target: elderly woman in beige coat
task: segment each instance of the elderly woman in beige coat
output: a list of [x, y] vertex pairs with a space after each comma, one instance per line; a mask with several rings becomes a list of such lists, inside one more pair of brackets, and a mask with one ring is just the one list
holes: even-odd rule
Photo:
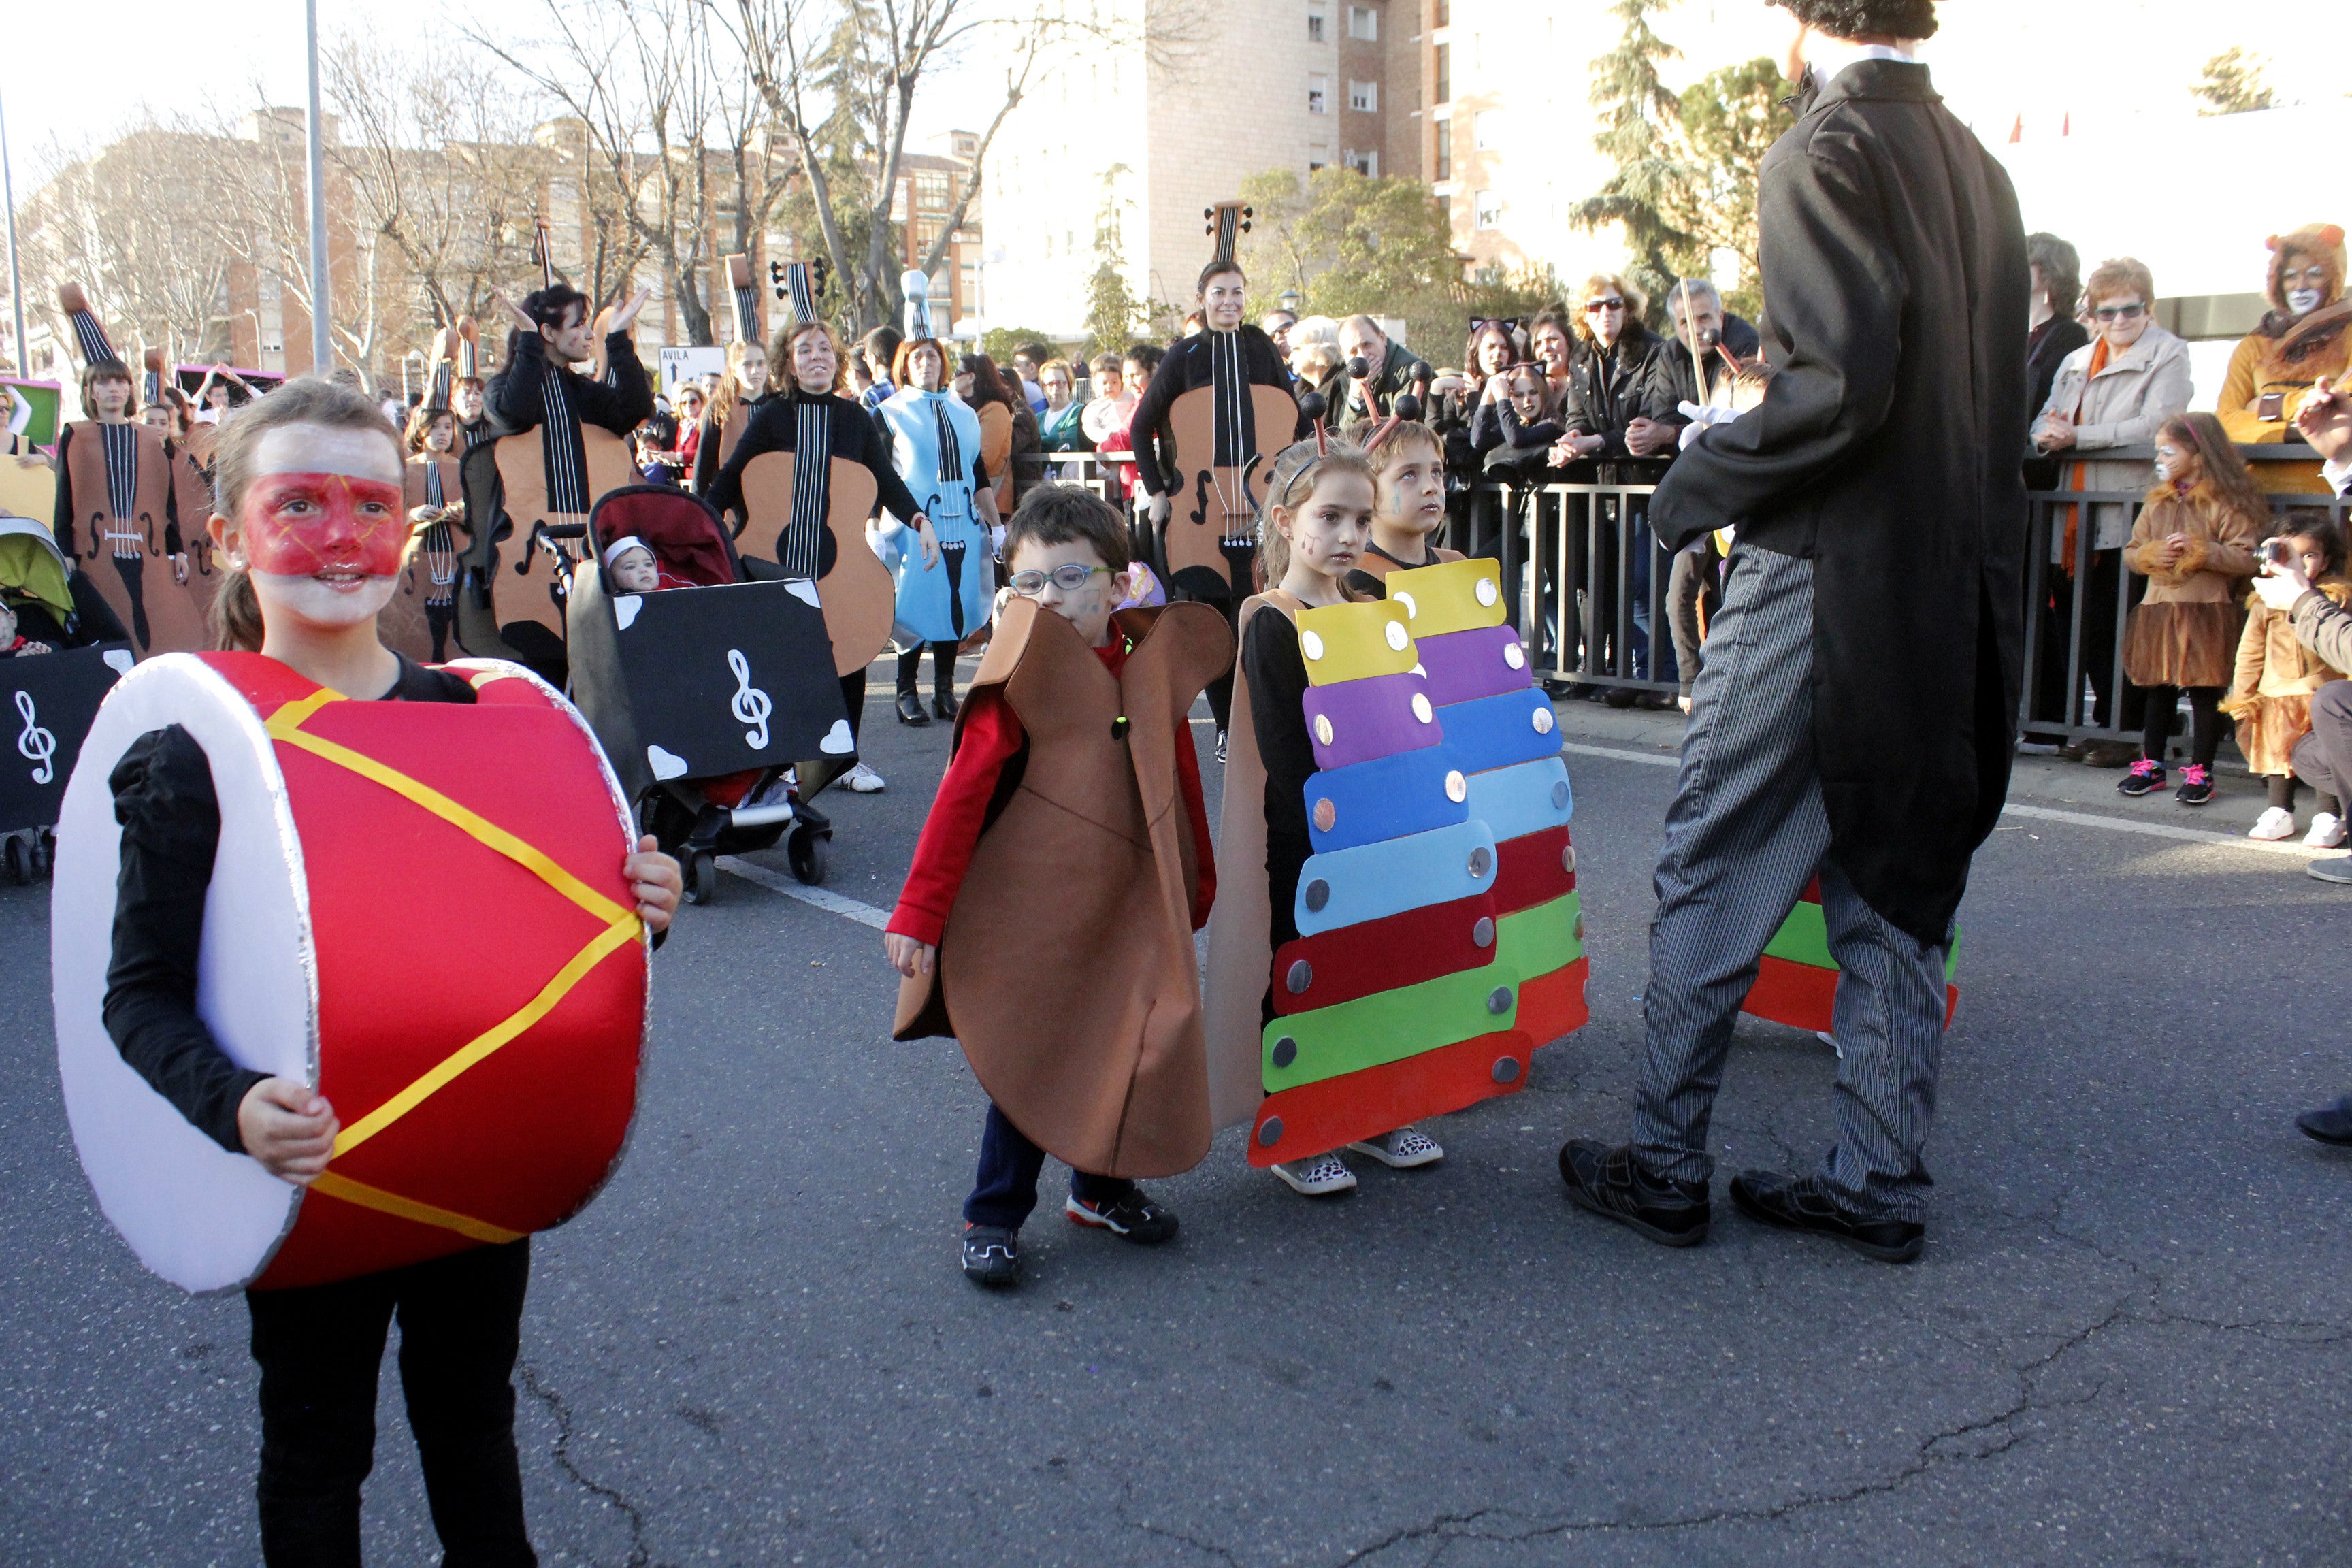
[[[2097, 335], [2063, 360], [2033, 430], [2034, 446], [2045, 455], [2067, 459], [2063, 487], [2073, 491], [2141, 494], [2148, 483], [2145, 460], [2099, 459], [2097, 451], [2148, 446], [2165, 421], [2186, 411], [2193, 391], [2187, 342], [2153, 321], [2155, 292], [2149, 268], [2132, 258], [2104, 261], [2084, 285], [2084, 312]], [[2036, 713], [2053, 721], [2063, 720], [2075, 574], [2088, 551], [2082, 659], [2096, 698], [2092, 721], [2098, 726], [2136, 730], [2142, 723], [2137, 698], [2126, 692], [2121, 715], [2115, 711], [2116, 595], [2124, 590], [2119, 553], [2132, 528], [2128, 503], [2105, 501], [2062, 508], [2050, 545], [2052, 609], [2045, 618]], [[2138, 755], [2138, 748], [2117, 742], [2077, 742], [2066, 752], [2095, 766], [2124, 767]]]

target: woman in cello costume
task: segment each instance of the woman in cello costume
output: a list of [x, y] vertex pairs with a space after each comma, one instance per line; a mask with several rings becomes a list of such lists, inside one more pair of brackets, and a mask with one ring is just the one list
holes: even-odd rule
[[455, 588], [460, 542], [453, 530], [463, 525], [466, 510], [458, 466], [464, 448], [458, 417], [449, 404], [454, 366], [445, 358], [435, 364], [432, 384], [425, 399], [410, 416], [404, 427], [404, 507], [416, 528], [395, 600], [419, 599], [425, 631], [416, 647], [394, 645], [397, 652], [439, 663], [450, 657], [455, 617]]
[[[982, 428], [974, 411], [951, 395], [946, 351], [931, 334], [927, 300], [919, 291], [920, 273], [910, 273], [908, 295], [908, 334], [898, 349], [891, 379], [899, 389], [878, 410], [894, 446], [894, 464], [918, 511], [887, 508], [899, 526], [886, 531], [886, 560], [896, 555], [900, 653], [897, 683], [897, 708], [901, 723], [918, 726], [955, 718], [958, 707], [953, 693], [957, 647], [964, 637], [988, 621], [992, 589], [986, 565], [993, 541], [1003, 537], [989, 472], [980, 456]], [[927, 715], [916, 692], [920, 657], [927, 644], [934, 662], [934, 702]], [[919, 542], [910, 547], [903, 534], [910, 528]]]
[[[1214, 604], [1232, 621], [1240, 603], [1254, 592], [1257, 510], [1271, 454], [1313, 435], [1313, 424], [1296, 405], [1290, 377], [1270, 337], [1244, 320], [1246, 280], [1233, 253], [1243, 209], [1230, 203], [1211, 213], [1216, 252], [1199, 277], [1199, 296], [1205, 329], [1173, 344], [1140, 395], [1129, 427], [1138, 475], [1150, 495], [1149, 516], [1159, 542], [1159, 569], [1172, 595]], [[1207, 688], [1223, 759], [1234, 684], [1229, 673]]]
[[[826, 475], [832, 458], [857, 463], [871, 475], [882, 504], [900, 517], [910, 517], [929, 539], [929, 523], [895, 468], [872, 416], [842, 392], [845, 355], [831, 328], [817, 317], [804, 271], [795, 266], [789, 274], [798, 321], [780, 335], [766, 361], [777, 367], [778, 392], [763, 400], [729, 457], [714, 472], [706, 498], [743, 540], [747, 521], [742, 478], [749, 463], [765, 452], [789, 452], [795, 457], [795, 489], [791, 517], [772, 545], [785, 576], [821, 580], [834, 565], [824, 559], [835, 538], [824, 525], [829, 499], [822, 485], [803, 486], [799, 479]], [[839, 678], [854, 740], [860, 730], [867, 670], [862, 666]], [[886, 786], [883, 778], [862, 761], [843, 776], [844, 786], [856, 793], [876, 793]]]
[[[137, 657], [202, 647], [204, 624], [184, 587], [187, 567], [178, 516], [172, 452], [163, 431], [138, 422], [137, 379], [109, 340], [79, 284], [67, 283], [59, 289], [59, 302], [71, 321], [85, 364], [79, 383], [84, 419], [66, 424], [56, 447], [57, 483], [53, 531], [58, 545], [78, 572], [89, 572], [95, 584], [130, 630]], [[95, 567], [101, 553], [110, 558], [109, 568]]]

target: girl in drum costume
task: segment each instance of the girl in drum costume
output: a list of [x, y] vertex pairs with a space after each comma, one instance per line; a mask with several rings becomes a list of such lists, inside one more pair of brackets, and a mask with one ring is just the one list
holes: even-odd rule
[[[265, 1560], [272, 1565], [360, 1562], [360, 1483], [371, 1468], [377, 1377], [387, 1326], [396, 1311], [402, 1326], [401, 1373], [436, 1527], [451, 1562], [524, 1564], [535, 1561], [523, 1524], [510, 1380], [530, 1264], [527, 1237], [330, 1283], [248, 1291], [263, 1431], [258, 1495]], [[332, 693], [394, 701], [473, 703], [475, 687], [457, 673], [417, 666], [380, 644], [374, 616], [390, 597], [405, 541], [399, 442], [377, 408], [360, 393], [309, 379], [289, 385], [227, 423], [217, 460], [219, 510], [209, 527], [232, 569], [215, 613], [223, 646], [256, 650]], [[334, 1107], [303, 1083], [237, 1067], [197, 1012], [198, 960], [222, 816], [205, 751], [176, 723], [135, 740], [109, 779], [124, 832], [103, 1018], [125, 1061], [202, 1132], [289, 1184], [308, 1184], [322, 1176], [342, 1128]], [[678, 868], [643, 838], [623, 867], [646, 929], [664, 932], [679, 895]]]

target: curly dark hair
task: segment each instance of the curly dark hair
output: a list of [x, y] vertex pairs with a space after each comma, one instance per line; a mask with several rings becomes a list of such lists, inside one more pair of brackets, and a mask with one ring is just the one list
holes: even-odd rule
[[1799, 20], [1819, 31], [1842, 39], [1884, 37], [1919, 40], [1934, 36], [1938, 26], [1934, 0], [1779, 0], [1785, 9]]

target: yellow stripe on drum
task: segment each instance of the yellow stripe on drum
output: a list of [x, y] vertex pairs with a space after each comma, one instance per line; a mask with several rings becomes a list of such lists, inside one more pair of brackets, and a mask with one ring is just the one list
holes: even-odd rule
[[514, 1232], [464, 1215], [428, 1205], [353, 1181], [330, 1170], [322, 1173], [310, 1184], [309, 1191], [400, 1218], [456, 1232], [476, 1241], [494, 1246], [520, 1240], [524, 1233]]

